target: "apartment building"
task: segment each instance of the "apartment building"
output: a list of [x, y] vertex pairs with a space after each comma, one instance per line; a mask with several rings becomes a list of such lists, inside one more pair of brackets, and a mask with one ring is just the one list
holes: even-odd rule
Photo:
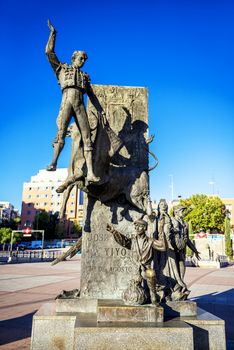
[[[61, 168], [51, 172], [44, 169], [39, 170], [38, 174], [31, 177], [30, 181], [23, 184], [22, 204], [21, 219], [21, 227], [32, 225], [37, 212], [44, 210], [51, 213], [59, 212], [63, 201], [63, 194], [56, 193], [56, 190], [67, 177], [67, 168]], [[66, 219], [71, 221], [78, 220], [82, 226], [83, 214], [83, 192], [78, 189], [75, 185], [70, 194], [69, 200], [67, 202]]]
[[18, 212], [10, 202], [4, 201], [0, 201], [0, 223], [9, 221], [13, 219], [14, 219], [19, 216]]

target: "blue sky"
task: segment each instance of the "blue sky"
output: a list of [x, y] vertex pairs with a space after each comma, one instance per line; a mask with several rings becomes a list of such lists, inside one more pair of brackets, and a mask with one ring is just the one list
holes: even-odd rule
[[[174, 181], [174, 198], [179, 195], [186, 197], [196, 193], [212, 193], [213, 189], [208, 181], [215, 180], [214, 191], [223, 197], [234, 197], [234, 164], [233, 160], [234, 146], [234, 50], [233, 46], [234, 32], [233, 20], [234, 6], [232, 1], [176, 1], [130, 1], [74, 1], [69, 3], [64, 1], [3, 1], [0, 6], [1, 19], [0, 23], [1, 43], [1, 115], [0, 120], [1, 136], [0, 141], [1, 157], [0, 186], [0, 200], [9, 201], [20, 209], [23, 182], [28, 180], [49, 163], [52, 153], [51, 145], [56, 131], [55, 123], [61, 99], [61, 92], [44, 52], [49, 32], [46, 18], [50, 18], [58, 32], [56, 49], [59, 59], [69, 63], [72, 52], [76, 49], [87, 51], [89, 58], [84, 68], [90, 75], [93, 83], [100, 84], [147, 86], [149, 90], [149, 115], [150, 133], [156, 136], [151, 148], [159, 159], [159, 166], [151, 175], [151, 198], [158, 200], [162, 198], [171, 199], [170, 180], [172, 174]], [[68, 141], [59, 161], [59, 167], [68, 167], [70, 154], [70, 145]]]

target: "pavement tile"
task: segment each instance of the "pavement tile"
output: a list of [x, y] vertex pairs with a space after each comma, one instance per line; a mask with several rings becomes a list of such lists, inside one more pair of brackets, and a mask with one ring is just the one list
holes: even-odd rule
[[51, 275], [51, 276], [40, 276], [33, 276], [29, 279], [28, 280], [28, 276], [17, 277], [12, 279], [1, 280], [0, 289], [2, 291], [8, 291], [12, 292], [15, 291], [19, 291], [25, 289], [33, 288], [37, 286], [47, 285], [49, 282], [49, 284], [71, 279], [71, 277], [67, 276], [55, 276]]

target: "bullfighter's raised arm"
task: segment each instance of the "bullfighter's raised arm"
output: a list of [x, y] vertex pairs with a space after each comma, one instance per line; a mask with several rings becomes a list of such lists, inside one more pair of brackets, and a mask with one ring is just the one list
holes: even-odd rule
[[58, 59], [56, 54], [55, 53], [55, 47], [56, 33], [57, 33], [55, 29], [52, 25], [49, 19], [48, 21], [48, 25], [50, 29], [50, 33], [49, 38], [47, 43], [45, 52], [52, 67], [56, 74], [57, 74], [58, 71], [61, 65], [60, 61]]

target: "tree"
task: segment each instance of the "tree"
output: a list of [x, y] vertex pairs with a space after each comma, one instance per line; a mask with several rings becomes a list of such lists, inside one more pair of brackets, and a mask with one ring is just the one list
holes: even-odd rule
[[79, 237], [81, 236], [82, 232], [82, 228], [80, 224], [77, 220], [74, 220], [72, 229], [73, 233], [74, 233]]
[[[10, 243], [11, 241], [11, 234], [12, 230], [9, 228], [0, 228], [0, 242], [1, 244]], [[13, 237], [13, 243], [15, 243], [17, 241], [21, 240], [22, 235], [18, 234], [20, 233], [15, 233]]]
[[11, 234], [12, 230], [9, 228], [0, 228], [0, 243], [4, 244], [5, 243], [10, 243], [11, 239]]
[[9, 228], [13, 230], [17, 230], [17, 228], [20, 222], [21, 221], [19, 217], [15, 217], [17, 218], [12, 218], [9, 220], [2, 220], [1, 224], [0, 222], [0, 227], [3, 228]]
[[213, 230], [223, 231], [224, 229], [225, 211], [225, 207], [223, 203], [219, 197], [209, 197], [203, 194], [201, 195], [196, 194], [184, 200], [180, 200], [180, 205], [184, 205], [186, 207], [185, 212], [185, 216], [184, 218], [186, 222], [191, 222], [191, 225], [194, 232], [198, 232], [202, 226], [206, 231], [208, 230], [212, 231]]
[[58, 213], [51, 214], [45, 211], [46, 210], [40, 210], [36, 215], [34, 219], [33, 225], [33, 229], [36, 230], [44, 230], [45, 232], [45, 239], [51, 239], [55, 238], [55, 229], [58, 222]]
[[55, 236], [56, 238], [60, 238], [60, 239], [65, 237], [66, 235], [66, 223], [64, 222], [58, 222], [55, 227]]
[[232, 247], [232, 242], [230, 234], [231, 233], [230, 220], [227, 216], [225, 219], [225, 250], [225, 254], [230, 258], [232, 258], [233, 254]]
[[[189, 238], [192, 242], [194, 238], [194, 234], [191, 221], [189, 221], [188, 226], [188, 227]], [[187, 246], [186, 247], [186, 256], [190, 256], [190, 258], [193, 254], [193, 251]]]

